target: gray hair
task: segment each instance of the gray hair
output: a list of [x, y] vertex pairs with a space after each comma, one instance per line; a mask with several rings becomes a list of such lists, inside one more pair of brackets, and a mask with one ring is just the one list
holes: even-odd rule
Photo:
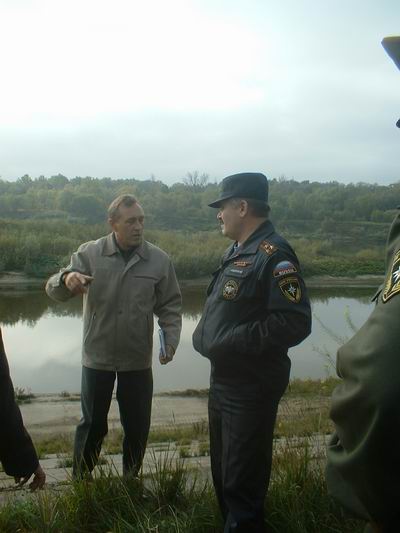
[[130, 194], [123, 194], [114, 199], [111, 203], [108, 208], [108, 216], [111, 221], [115, 221], [119, 218], [120, 214], [119, 210], [120, 206], [129, 207], [138, 203], [137, 199], [134, 195]]
[[241, 200], [245, 200], [247, 202], [249, 210], [253, 216], [261, 218], [269, 218], [270, 206], [266, 202], [258, 200], [253, 199], [241, 198], [235, 198], [237, 197], [231, 199], [232, 204], [238, 207]]

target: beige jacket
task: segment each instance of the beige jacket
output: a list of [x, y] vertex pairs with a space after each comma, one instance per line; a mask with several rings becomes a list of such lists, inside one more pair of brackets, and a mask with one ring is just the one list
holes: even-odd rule
[[176, 348], [179, 342], [181, 327], [181, 295], [172, 263], [165, 252], [145, 240], [126, 264], [111, 233], [107, 236], [82, 244], [72, 256], [70, 264], [49, 279], [46, 285], [46, 292], [52, 298], [59, 301], [65, 301], [73, 296], [61, 281], [61, 277], [64, 272], [77, 271], [94, 277], [83, 300], [83, 317], [84, 321], [83, 334], [82, 363], [86, 367], [103, 370], [125, 371], [146, 369], [152, 366], [153, 312], [158, 318], [158, 324], [164, 330], [166, 343]]

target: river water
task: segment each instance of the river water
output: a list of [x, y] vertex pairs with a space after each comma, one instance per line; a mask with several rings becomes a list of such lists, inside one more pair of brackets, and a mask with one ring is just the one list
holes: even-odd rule
[[[14, 385], [36, 393], [78, 392], [80, 388], [80, 353], [82, 326], [81, 301], [77, 298], [62, 304], [51, 301], [42, 291], [12, 292], [1, 291], [0, 296], [0, 321], [13, 379]], [[351, 336], [353, 331], [361, 326], [371, 312], [373, 305], [370, 300], [375, 289], [319, 289], [310, 291], [313, 314], [312, 334], [299, 346], [292, 348], [289, 352], [292, 363], [291, 378], [322, 378], [335, 374], [333, 363], [338, 346]], [[184, 308], [181, 342], [173, 362], [163, 367], [158, 362], [158, 339], [156, 326], [154, 338], [154, 382], [156, 391], [180, 390], [207, 387], [209, 378], [209, 362], [194, 351], [191, 342], [192, 332], [200, 317], [204, 301], [204, 290], [185, 290], [183, 294]]]

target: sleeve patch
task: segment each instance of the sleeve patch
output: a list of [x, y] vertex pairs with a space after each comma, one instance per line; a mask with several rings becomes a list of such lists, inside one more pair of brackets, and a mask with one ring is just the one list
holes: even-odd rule
[[297, 272], [297, 268], [289, 261], [282, 261], [277, 264], [273, 272], [273, 276], [276, 278], [287, 275], [292, 274]]
[[262, 241], [259, 247], [260, 249], [268, 255], [272, 255], [277, 249], [277, 247], [273, 244], [265, 240], [263, 241]]
[[393, 296], [400, 293], [400, 250], [398, 250], [395, 255], [390, 269], [387, 274], [382, 295], [382, 300], [384, 304]]
[[286, 299], [293, 303], [299, 303], [301, 298], [301, 289], [298, 278], [293, 276], [294, 277], [286, 277], [278, 281], [279, 288]]

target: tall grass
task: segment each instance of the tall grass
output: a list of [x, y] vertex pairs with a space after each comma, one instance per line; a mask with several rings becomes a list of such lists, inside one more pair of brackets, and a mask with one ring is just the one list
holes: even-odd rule
[[[83, 533], [129, 532], [178, 533], [210, 533], [222, 531], [222, 524], [213, 490], [208, 481], [200, 481], [195, 472], [184, 467], [184, 462], [170, 453], [154, 457], [153, 465], [149, 475], [136, 478], [121, 478], [111, 464], [101, 468], [92, 481], [74, 482], [58, 495], [48, 489], [22, 501], [9, 500], [0, 512], [0, 531], [6, 533], [48, 532]], [[362, 531], [362, 524], [345, 517], [340, 509], [328, 495], [325, 483], [323, 454], [310, 438], [299, 447], [299, 443], [289, 439], [276, 449], [273, 466], [273, 474], [266, 504], [267, 521], [272, 531], [278, 533], [357, 533]]]
[[267, 511], [268, 521], [272, 530], [277, 533], [357, 533], [363, 531], [363, 526], [360, 522], [345, 517], [342, 510], [328, 494], [324, 475], [325, 453], [319, 442], [310, 438], [300, 444], [295, 441], [287, 441], [274, 455], [271, 484], [267, 500]]
[[197, 533], [216, 532], [221, 530], [221, 521], [216, 509], [216, 504], [212, 488], [209, 483], [197, 483], [197, 479], [172, 455], [167, 454], [161, 459], [157, 458], [149, 476], [137, 478], [119, 476], [112, 465], [100, 469], [92, 481], [83, 480], [71, 483], [62, 494], [56, 495], [49, 489], [22, 501], [9, 501], [0, 512], [0, 531], [5, 533], [50, 532], [76, 533], [129, 532], [163, 532], [168, 533], [193, 532]]

